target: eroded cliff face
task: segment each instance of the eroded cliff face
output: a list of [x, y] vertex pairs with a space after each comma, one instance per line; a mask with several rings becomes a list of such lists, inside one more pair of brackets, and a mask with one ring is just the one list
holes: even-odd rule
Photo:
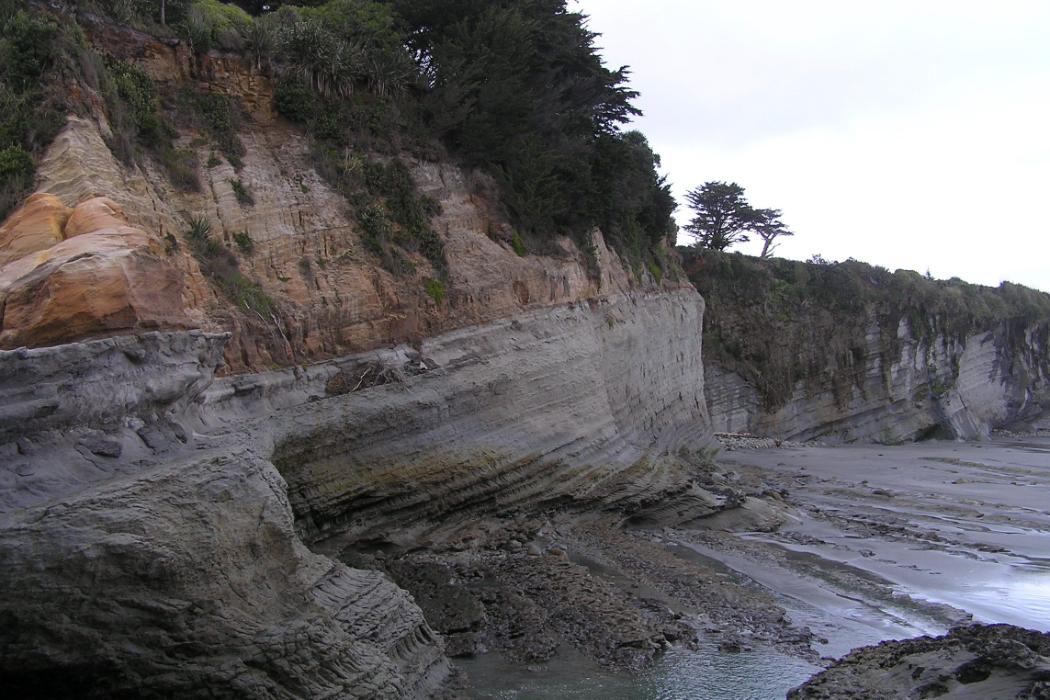
[[[245, 58], [192, 55], [183, 43], [168, 44], [127, 28], [87, 23], [88, 34], [117, 58], [131, 61], [147, 70], [161, 91], [206, 90], [229, 96], [249, 123], [238, 135], [245, 148], [242, 167], [200, 161], [194, 171], [203, 184], [199, 193], [177, 189], [149, 156], [130, 166], [116, 159], [106, 142], [112, 135], [98, 96], [86, 95], [89, 114], [71, 117], [38, 166], [37, 194], [70, 209], [93, 197], [105, 196], [120, 209], [123, 224], [145, 235], [146, 240], [124, 245], [123, 254], [148, 244], [151, 255], [124, 265], [133, 290], [135, 276], [169, 277], [173, 283], [163, 296], [170, 302], [163, 318], [149, 309], [116, 318], [101, 311], [86, 315], [82, 326], [65, 332], [34, 334], [18, 316], [0, 318], [0, 347], [37, 346], [142, 329], [192, 327], [232, 333], [225, 352], [226, 372], [252, 371], [305, 363], [426, 337], [467, 325], [481, 323], [529, 309], [574, 302], [655, 282], [647, 277], [635, 281], [595, 231], [594, 242], [599, 275], [589, 274], [586, 257], [568, 238], [557, 238], [542, 255], [517, 256], [510, 244], [511, 231], [492, 182], [480, 173], [465, 171], [446, 162], [418, 160], [401, 153], [420, 194], [434, 198], [441, 212], [431, 220], [448, 258], [448, 271], [440, 276], [421, 253], [404, 253], [414, 270], [397, 276], [383, 269], [362, 241], [362, 232], [343, 195], [333, 190], [316, 171], [309, 138], [273, 113], [273, 81]], [[24, 211], [15, 211], [0, 234], [0, 298], [29, 286], [23, 269], [8, 268], [22, 258], [66, 246], [60, 231], [50, 233]], [[270, 301], [262, 311], [226, 294], [203, 273], [188, 232], [198, 218], [210, 224], [210, 236], [238, 265], [238, 285], [252, 284]], [[206, 154], [207, 135], [184, 125], [176, 144]], [[444, 298], [427, 295], [426, 280], [441, 277]], [[109, 267], [107, 261], [80, 262], [87, 277]], [[252, 206], [239, 201], [233, 183], [242, 183], [256, 201]], [[349, 148], [347, 158], [390, 159], [361, 149]], [[43, 325], [63, 325], [46, 309], [37, 311]], [[250, 251], [235, 244], [234, 234], [248, 237]], [[71, 286], [89, 295], [86, 283]]]
[[991, 430], [1031, 420], [1050, 409], [1050, 295], [1006, 282], [994, 289], [957, 280], [937, 280], [902, 269], [895, 272], [851, 260], [839, 264], [753, 258], [736, 253], [684, 251], [687, 273], [708, 302], [710, 312], [705, 318], [706, 388], [712, 424], [717, 432], [742, 432], [789, 440], [901, 442], [928, 437], [977, 439], [988, 436]]
[[[704, 304], [694, 292], [624, 294], [525, 314], [427, 339], [418, 350], [404, 346], [292, 370], [211, 380], [228, 337], [195, 332], [148, 334], [0, 353], [0, 380], [5, 390], [3, 445], [5, 490], [0, 519], [3, 659], [0, 671], [6, 686], [35, 697], [90, 685], [96, 696], [152, 695], [271, 697], [415, 697], [435, 692], [448, 673], [441, 643], [409, 596], [378, 572], [352, 569], [307, 549], [303, 542], [375, 540], [407, 542], [486, 513], [536, 510], [555, 502], [631, 513], [667, 496], [687, 497], [691, 477], [671, 453], [708, 444], [698, 333]], [[383, 373], [384, 381], [367, 382], [369, 372]]]
[[[21, 696], [166, 697], [419, 697], [438, 693], [450, 672], [443, 643], [411, 596], [382, 573], [342, 564], [357, 547], [425, 548], [434, 541], [468, 548], [482, 522], [495, 529], [517, 516], [551, 512], [598, 515], [615, 525], [628, 519], [683, 523], [756, 501], [728, 488], [716, 493], [695, 471], [710, 441], [709, 402], [719, 429], [763, 431], [752, 389], [711, 367], [707, 398], [701, 347], [704, 302], [692, 287], [629, 272], [595, 231], [596, 278], [584, 253], [567, 239], [556, 239], [545, 256], [515, 254], [487, 179], [442, 162], [406, 160], [418, 189], [441, 204], [434, 222], [448, 258], [446, 299], [427, 295], [423, 281], [436, 273], [423, 256], [413, 255], [414, 273], [398, 276], [379, 268], [344, 200], [314, 170], [307, 138], [271, 113], [272, 84], [242, 59], [197, 56], [124, 29], [94, 28], [119, 56], [144, 64], [159, 83], [208, 85], [240, 100], [252, 119], [240, 171], [225, 163], [199, 168], [202, 192], [179, 192], [151, 162], [123, 165], [107, 147], [108, 126], [100, 112], [71, 118], [39, 166], [38, 192], [0, 231], [0, 386], [0, 646], [0, 681]], [[1022, 414], [1035, 395], [989, 389], [980, 378], [1013, 376], [996, 338], [921, 342], [901, 336], [901, 361], [861, 373], [844, 407], [806, 393], [768, 430], [789, 437], [816, 435], [830, 424], [848, 436], [883, 437], [887, 402], [908, 412], [892, 428], [894, 440], [941, 421], [965, 431], [1004, 414]], [[267, 314], [238, 305], [207, 276], [186, 235], [191, 221], [202, 217], [245, 277], [275, 303]], [[612, 643], [647, 655], [658, 649], [640, 612], [636, 624]], [[959, 384], [929, 406], [922, 397], [957, 364]], [[239, 203], [231, 180], [250, 186], [255, 205]], [[235, 233], [249, 236], [251, 252], [234, 245]], [[202, 135], [185, 129], [179, 143], [190, 145]], [[771, 606], [768, 625], [782, 623]]]
[[873, 318], [863, 346], [854, 354], [844, 382], [841, 368], [827, 367], [798, 382], [788, 400], [778, 408], [769, 408], [756, 387], [737, 374], [710, 361], [705, 369], [707, 397], [713, 429], [717, 432], [749, 433], [791, 440], [870, 441], [893, 443], [931, 437], [966, 439], [987, 438], [991, 431], [1040, 416], [1050, 404], [1050, 375], [1047, 363], [1047, 325], [1041, 324], [1022, 325], [1003, 323], [997, 329], [957, 339], [939, 333], [917, 338], [906, 321], [899, 324], [896, 341], [891, 343]]
[[[417, 361], [423, 364], [418, 376], [373, 388], [371, 401], [313, 402], [296, 418], [295, 428], [277, 437], [275, 463], [286, 478], [303, 537], [315, 542], [333, 535], [350, 539], [386, 539], [399, 544], [412, 544], [426, 527], [454, 528], [456, 523], [482, 514], [537, 510], [554, 503], [577, 502], [583, 507], [618, 507], [626, 510], [688, 486], [689, 476], [662, 457], [683, 447], [697, 449], [708, 444], [699, 346], [687, 336], [701, 324], [702, 303], [696, 295], [685, 291], [674, 294], [618, 295], [601, 301], [522, 314], [493, 324], [468, 328], [424, 342]], [[351, 389], [369, 369], [339, 370]], [[330, 366], [313, 380], [314, 392], [332, 383]], [[238, 391], [247, 391], [247, 382], [238, 380]]]
[[219, 441], [195, 433], [189, 427], [220, 360], [226, 337], [193, 332], [128, 336], [43, 349], [0, 352], [0, 381], [5, 391], [3, 446], [4, 497], [0, 525], [4, 630], [1, 674], [11, 691], [26, 697], [319, 697], [333, 692], [352, 697], [406, 697], [433, 691], [447, 673], [439, 642], [408, 595], [380, 574], [349, 569], [308, 551], [294, 533], [284, 483], [262, 451], [245, 442]]

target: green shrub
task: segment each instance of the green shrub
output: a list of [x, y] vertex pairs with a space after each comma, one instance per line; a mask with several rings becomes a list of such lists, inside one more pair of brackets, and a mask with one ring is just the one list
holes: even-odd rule
[[255, 201], [249, 190], [240, 179], [228, 179], [237, 200], [242, 206], [254, 206]]
[[430, 278], [425, 281], [425, 291], [436, 303], [441, 304], [446, 297], [446, 292], [444, 284], [439, 280]]
[[523, 257], [528, 253], [524, 242], [519, 232], [515, 231], [512, 238], [511, 243], [512, 248], [519, 257]]
[[266, 319], [276, 313], [277, 307], [272, 298], [255, 282], [246, 277], [238, 271], [221, 280], [220, 286], [230, 299], [246, 310], [254, 312]]
[[373, 204], [365, 208], [357, 217], [363, 233], [363, 240], [367, 248], [375, 253], [382, 253], [382, 244], [390, 238], [392, 228], [383, 206]]
[[307, 85], [295, 78], [281, 77], [277, 83], [275, 93], [275, 107], [276, 111], [291, 122], [299, 124], [306, 124], [314, 120], [317, 110], [317, 97], [315, 92]]
[[72, 33], [57, 20], [23, 3], [0, 4], [0, 221], [27, 194], [32, 185], [35, 171], [34, 156], [53, 139], [65, 121], [69, 92], [68, 83], [78, 79], [72, 61], [75, 50]]
[[216, 285], [228, 298], [245, 311], [252, 312], [267, 320], [276, 310], [276, 304], [257, 283], [244, 276], [238, 267], [238, 261], [229, 249], [210, 237], [211, 225], [205, 217], [198, 217], [191, 220], [187, 234], [192, 251], [200, 266], [202, 273]]
[[243, 166], [243, 160], [246, 150], [237, 132], [241, 120], [240, 116], [228, 97], [219, 93], [185, 90], [179, 96], [181, 105], [190, 115], [192, 124], [206, 133], [211, 137], [219, 151], [236, 170]]
[[248, 231], [243, 230], [233, 234], [233, 238], [239, 249], [245, 254], [250, 255], [254, 252], [254, 243]]
[[168, 144], [159, 149], [158, 158], [167, 172], [170, 181], [178, 188], [185, 191], [200, 191], [200, 180], [197, 169], [198, 166], [196, 152], [188, 149], [177, 149]]
[[9, 213], [32, 186], [35, 167], [32, 157], [19, 145], [15, 145], [4, 149], [0, 149], [0, 223], [4, 220]]
[[654, 260], [650, 260], [648, 263], [648, 269], [656, 284], [660, 284], [663, 277], [663, 270], [659, 264]]
[[196, 53], [205, 53], [214, 47], [226, 51], [239, 52], [249, 47], [251, 43], [253, 19], [245, 11], [233, 4], [227, 4], [214, 0], [195, 0], [188, 11], [186, 23], [186, 31]]
[[9, 19], [0, 18], [3, 23], [3, 33], [0, 39], [0, 58], [3, 62], [2, 70], [4, 81], [8, 88], [17, 93], [24, 93], [37, 87], [44, 77], [45, 73], [53, 67], [58, 57], [57, 44], [59, 36], [59, 27], [50, 19], [19, 10]]
[[32, 158], [20, 144], [0, 149], [0, 183], [12, 183], [19, 186], [26, 187], [32, 184], [33, 176], [35, 172], [35, 165]]
[[223, 162], [212, 152], [209, 156], [207, 163], [207, 168], [211, 169], [219, 166]]
[[156, 95], [153, 81], [143, 70], [132, 64], [124, 62], [114, 62], [108, 67], [118, 94], [126, 106], [137, 131], [137, 136], [147, 148], [156, 148], [167, 144], [174, 136], [173, 130], [157, 113]]
[[211, 231], [211, 223], [204, 217], [196, 217], [190, 221], [190, 225], [187, 234], [191, 241], [199, 242], [203, 242], [207, 240]]
[[121, 61], [114, 61], [105, 67], [100, 79], [101, 87], [107, 103], [113, 134], [110, 146], [121, 160], [130, 163], [136, 152], [135, 143], [150, 152], [164, 169], [173, 185], [185, 191], [200, 191], [197, 156], [194, 150], [176, 148], [173, 141], [177, 134], [174, 128], [158, 110], [158, 98], [155, 86], [149, 75], [136, 65]]

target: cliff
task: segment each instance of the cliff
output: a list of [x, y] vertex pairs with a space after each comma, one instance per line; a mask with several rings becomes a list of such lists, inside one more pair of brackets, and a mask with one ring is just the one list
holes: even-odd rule
[[[361, 187], [372, 171], [399, 162], [410, 173], [412, 197], [434, 201], [438, 210], [428, 224], [439, 238], [448, 270], [438, 270], [422, 252], [399, 251], [401, 270], [386, 269], [370, 246], [359, 216], [321, 171], [316, 140], [278, 116], [273, 110], [274, 79], [245, 56], [192, 54], [183, 42], [166, 41], [86, 14], [81, 19], [87, 35], [115, 59], [140, 67], [171, 106], [176, 135], [171, 147], [194, 163], [188, 178], [199, 180], [200, 188], [178, 187], [158, 156], [122, 161], [110, 146], [118, 139], [102, 94], [85, 93], [79, 116], [72, 114], [36, 166], [35, 197], [13, 212], [0, 230], [0, 301], [6, 308], [0, 320], [0, 347], [38, 346], [122, 332], [193, 327], [232, 334], [224, 354], [226, 372], [250, 371], [310, 362], [429, 336], [533, 308], [574, 302], [652, 282], [647, 272], [633, 274], [594, 232], [592, 255], [565, 237], [555, 237], [544, 246], [544, 255], [518, 255], [512, 244], [512, 229], [491, 179], [477, 170], [458, 168], [449, 161], [370, 150], [366, 144], [345, 151], [357, 169], [349, 178]], [[199, 106], [200, 95], [220, 95], [223, 115], [241, 120], [240, 130], [222, 135], [242, 147], [235, 161], [215, 157], [216, 138]], [[100, 196], [112, 204], [110, 219], [80, 242], [62, 223], [72, 209]], [[110, 279], [108, 299], [84, 292], [101, 278]], [[151, 299], [128, 299], [148, 287], [155, 289]], [[89, 297], [80, 309], [68, 302], [80, 294]], [[60, 292], [39, 293], [42, 284], [62, 287]], [[108, 253], [98, 246], [105, 236]]]
[[[90, 686], [95, 697], [142, 695], [293, 697], [339, 694], [354, 697], [400, 697], [434, 693], [448, 673], [441, 643], [409, 596], [378, 572], [352, 569], [308, 550], [302, 540], [334, 553], [353, 541], [421, 542], [475, 522], [479, 515], [508, 516], [557, 506], [636, 513], [651, 503], [688, 492], [693, 476], [671, 453], [706, 446], [699, 336], [703, 304], [694, 292], [616, 295], [593, 302], [537, 311], [427, 339], [418, 351], [404, 346], [302, 368], [212, 380], [227, 337], [197, 332], [146, 334], [0, 353], [0, 382], [4, 389], [2, 552], [3, 679], [23, 696], [44, 697]], [[370, 384], [368, 372], [387, 372], [390, 379]]]
[[[420, 697], [439, 693], [450, 672], [443, 645], [412, 597], [379, 571], [345, 566], [342, 548], [363, 542], [423, 546], [435, 538], [464, 539], [479, 518], [578, 509], [629, 516], [672, 497], [687, 518], [696, 477], [677, 451], [704, 449], [709, 442], [700, 347], [703, 301], [690, 286], [629, 269], [594, 230], [587, 252], [566, 236], [551, 236], [540, 255], [521, 250], [488, 177], [445, 160], [352, 149], [346, 155], [379, 169], [404, 167], [414, 196], [434, 201], [430, 223], [443, 247], [443, 267], [421, 251], [405, 248], [400, 269], [388, 270], [346, 198], [322, 175], [310, 137], [273, 114], [273, 81], [243, 56], [190, 53], [185, 46], [86, 15], [80, 18], [91, 40], [141, 69], [171, 100], [193, 91], [224, 95], [245, 121], [238, 160], [199, 157], [191, 166], [200, 190], [176, 186], [162, 151], [126, 161], [118, 157], [119, 129], [102, 91], [87, 94], [37, 163], [35, 191], [0, 227], [0, 480], [0, 679], [21, 697]], [[180, 122], [168, 154], [217, 148], [206, 122]]]
[[[963, 436], [1034, 412], [1046, 395], [1046, 325], [1013, 322], [964, 329], [936, 321], [930, 331], [865, 310], [841, 353], [836, 340], [811, 356], [817, 371], [766, 386], [780, 374], [732, 363], [730, 328], [739, 323], [738, 343], [760, 342], [741, 310], [720, 297], [714, 336], [702, 336], [706, 302], [667, 265], [609, 244], [599, 229], [523, 241], [491, 177], [452, 158], [350, 139], [337, 149], [275, 113], [275, 76], [245, 53], [193, 52], [185, 41], [165, 40], [83, 12], [82, 76], [67, 85], [77, 104], [36, 164], [33, 191], [0, 226], [0, 681], [19, 697], [419, 697], [440, 694], [450, 674], [445, 638], [400, 583], [428, 594], [452, 564], [425, 556], [475, 549], [502, 579], [503, 592], [458, 592], [476, 613], [488, 595], [513, 598], [474, 639], [458, 618], [440, 630], [462, 653], [483, 639], [522, 637], [511, 616], [559, 598], [561, 632], [600, 659], [642, 663], [666, 643], [694, 633], [671, 610], [648, 599], [628, 603], [555, 548], [539, 559], [549, 520], [571, 515], [588, 525], [574, 535], [644, 571], [659, 557], [670, 586], [690, 590], [700, 574], [717, 619], [806, 642], [773, 601], [720, 580], [620, 531], [623, 522], [685, 523], [735, 508], [740, 521], [773, 526], [782, 515], [782, 493], [710, 467], [711, 426], [783, 435], [906, 438], [943, 424]], [[90, 77], [89, 45], [107, 49], [106, 72], [145, 109], [136, 128], [172, 116], [151, 147], [127, 153], [128, 117], [104, 79]], [[810, 321], [802, 315], [782, 321], [801, 338]], [[559, 643], [540, 629], [538, 645], [550, 655]], [[712, 343], [719, 363], [704, 368], [704, 343]], [[525, 572], [532, 599], [511, 587]], [[406, 555], [387, 566], [369, 552]]]
[[778, 260], [764, 261], [735, 254], [707, 253], [700, 255], [687, 251], [689, 274], [711, 308], [705, 327], [706, 389], [712, 425], [717, 432], [746, 432], [783, 439], [899, 442], [934, 436], [967, 439], [987, 437], [992, 429], [1014, 425], [1039, 416], [1050, 407], [1050, 296], [1012, 284], [994, 290], [961, 282], [929, 280], [904, 270], [893, 273], [860, 263], [818, 264]]

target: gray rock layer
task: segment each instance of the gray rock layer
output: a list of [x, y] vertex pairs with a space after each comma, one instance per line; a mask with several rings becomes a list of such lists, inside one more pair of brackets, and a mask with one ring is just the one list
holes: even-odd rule
[[223, 337], [171, 332], [0, 354], [0, 385], [5, 390], [0, 469], [5, 485], [0, 518], [0, 682], [18, 697], [421, 697], [436, 692], [449, 672], [442, 644], [409, 596], [381, 574], [348, 568], [307, 549], [299, 535], [314, 541], [339, 535], [392, 540], [422, 533], [457, 514], [556, 500], [635, 508], [683, 487], [683, 475], [662, 454], [708, 443], [699, 342], [703, 301], [690, 291], [629, 296], [545, 310], [435, 338], [419, 349], [397, 348], [300, 369], [211, 381]]
[[702, 300], [693, 292], [671, 294], [624, 296], [599, 304], [582, 304], [520, 315], [511, 321], [461, 330], [424, 343], [421, 357], [436, 369], [370, 390], [369, 400], [315, 401], [304, 405], [272, 432], [276, 443], [274, 459], [286, 479], [303, 536], [314, 541], [331, 534], [404, 539], [439, 520], [447, 526], [455, 513], [506, 512], [553, 502], [631, 506], [682, 487], [685, 476], [659, 457], [683, 447], [697, 449], [709, 443], [698, 332], [702, 321]]
[[938, 335], [916, 338], [904, 320], [898, 330], [897, 352], [891, 353], [874, 322], [867, 335], [864, 352], [859, 354], [852, 369], [853, 382], [848, 387], [836, 386], [833, 367], [799, 382], [787, 404], [772, 410], [764, 406], [756, 388], [737, 374], [711, 363], [705, 369], [707, 400], [713, 429], [717, 432], [748, 433], [790, 440], [874, 441], [892, 443], [933, 436], [967, 439], [987, 438], [991, 430], [1034, 418], [1050, 408], [1050, 355], [1045, 324], [1018, 329], [1008, 322], [993, 331], [956, 339]]

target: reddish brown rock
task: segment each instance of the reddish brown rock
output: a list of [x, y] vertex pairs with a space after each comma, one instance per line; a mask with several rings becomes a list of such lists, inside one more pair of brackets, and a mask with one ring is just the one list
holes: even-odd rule
[[72, 211], [53, 195], [44, 193], [38, 193], [33, 195], [0, 226], [0, 267], [34, 252], [46, 249], [62, 241], [64, 237], [63, 231]]
[[[0, 348], [50, 345], [93, 336], [108, 335], [128, 330], [185, 328], [191, 326], [183, 305], [183, 275], [163, 258], [159, 244], [141, 230], [127, 225], [119, 206], [106, 198], [93, 198], [76, 206], [59, 235], [67, 238], [44, 249], [37, 249], [0, 267]], [[11, 218], [22, 221], [45, 220], [22, 214], [26, 208], [40, 209], [47, 203], [50, 212], [58, 212], [46, 195], [35, 195]]]
[[112, 228], [127, 227], [128, 222], [122, 208], [115, 202], [107, 197], [95, 197], [79, 203], [72, 211], [68, 218], [63, 231], [63, 238], [68, 238]]

